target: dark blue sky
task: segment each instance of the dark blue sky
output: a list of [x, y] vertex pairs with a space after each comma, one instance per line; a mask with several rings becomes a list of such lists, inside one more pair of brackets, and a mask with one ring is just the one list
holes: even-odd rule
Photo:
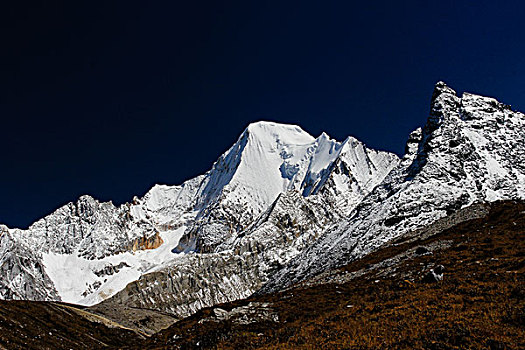
[[121, 203], [146, 192], [154, 183], [178, 184], [209, 169], [218, 156], [230, 146], [250, 121], [269, 120], [298, 124], [316, 137], [323, 131], [340, 140], [351, 134], [372, 147], [402, 153], [408, 132], [425, 123], [434, 82], [444, 80], [459, 92], [468, 91], [493, 96], [518, 109], [525, 110], [525, 5], [520, 1], [353, 1], [275, 1], [227, 1], [141, 2], [129, 1], [105, 3], [31, 1], [0, 7], [0, 121], [0, 223], [21, 228], [86, 192], [99, 199]]

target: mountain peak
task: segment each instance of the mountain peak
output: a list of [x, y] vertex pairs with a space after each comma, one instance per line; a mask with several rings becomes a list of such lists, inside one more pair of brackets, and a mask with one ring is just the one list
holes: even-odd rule
[[425, 127], [425, 133], [429, 134], [441, 124], [446, 116], [451, 115], [451, 113], [458, 110], [460, 105], [460, 98], [456, 97], [456, 92], [445, 83], [443, 81], [439, 81], [435, 85], [431, 100], [431, 105], [430, 114]]
[[451, 94], [455, 96], [456, 95], [456, 91], [451, 88], [443, 81], [439, 81], [435, 84], [434, 89], [434, 91], [432, 96], [432, 100], [434, 100], [437, 95], [444, 93], [446, 93]]
[[252, 131], [263, 128], [272, 128], [285, 126], [286, 127], [291, 127], [301, 129], [299, 126], [295, 125], [276, 122], [270, 121], [261, 120], [250, 123], [247, 128], [248, 130]]
[[311, 143], [316, 139], [300, 127], [295, 125], [285, 124], [267, 121], [260, 121], [249, 124], [245, 131], [249, 136], [259, 140], [274, 143], [275, 141], [286, 144], [304, 144]]

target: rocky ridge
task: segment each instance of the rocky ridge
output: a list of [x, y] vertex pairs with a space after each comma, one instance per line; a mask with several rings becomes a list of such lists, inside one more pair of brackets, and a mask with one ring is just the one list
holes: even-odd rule
[[516, 200], [525, 198], [525, 148], [522, 143], [525, 138], [525, 116], [492, 98], [465, 93], [461, 98], [442, 81], [436, 84], [432, 98], [430, 115], [424, 128], [418, 129], [411, 134], [406, 147], [407, 151], [400, 163], [353, 211], [348, 218], [326, 230], [321, 238], [291, 261], [288, 265], [275, 274], [261, 292], [276, 291], [322, 272], [342, 265], [366, 255], [388, 242], [402, 235], [426, 226], [460, 209], [475, 203], [491, 202], [497, 200]]

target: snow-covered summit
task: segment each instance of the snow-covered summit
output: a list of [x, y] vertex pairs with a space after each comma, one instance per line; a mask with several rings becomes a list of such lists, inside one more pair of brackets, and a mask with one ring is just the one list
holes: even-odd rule
[[198, 197], [197, 205], [198, 213], [192, 229], [188, 230], [182, 239], [177, 251], [197, 250], [202, 252], [209, 251], [245, 228], [284, 192], [294, 190], [301, 192], [305, 196], [315, 194], [328, 182], [335, 197], [345, 192], [344, 206], [347, 210], [354, 205], [398, 163], [398, 157], [391, 153], [371, 150], [351, 136], [343, 142], [333, 140], [325, 132], [316, 139], [297, 126], [280, 124], [272, 122], [258, 122], [249, 125], [231, 148], [220, 157], [211, 170], [205, 176]]
[[297, 126], [280, 124], [272, 122], [257, 122], [249, 125], [240, 136], [236, 143], [220, 157], [206, 177], [199, 206], [204, 207], [225, 192], [230, 192], [234, 189], [240, 192], [252, 192], [257, 197], [253, 199], [254, 206], [267, 206], [275, 199], [277, 195], [287, 188], [288, 180], [279, 169], [286, 159], [294, 158], [294, 161], [299, 162], [305, 155], [306, 149], [312, 145], [315, 139], [310, 135]]
[[257, 121], [249, 124], [243, 133], [247, 133], [252, 137], [259, 140], [264, 143], [265, 142], [270, 144], [277, 140], [282, 140], [286, 143], [293, 144], [307, 144], [312, 142], [314, 138], [300, 127], [296, 125], [284, 124], [268, 121]]

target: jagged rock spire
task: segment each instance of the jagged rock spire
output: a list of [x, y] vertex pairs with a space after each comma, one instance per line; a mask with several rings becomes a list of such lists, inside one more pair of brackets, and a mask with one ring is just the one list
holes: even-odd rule
[[438, 81], [435, 85], [434, 90], [432, 96], [432, 102], [434, 102], [438, 96], [444, 93], [449, 94], [456, 96], [456, 91], [451, 88], [444, 82], [442, 81]]
[[432, 96], [430, 114], [425, 127], [425, 133], [430, 133], [438, 127], [442, 122], [444, 118], [452, 113], [457, 112], [460, 104], [460, 99], [456, 96], [456, 92], [442, 81], [436, 83]]

